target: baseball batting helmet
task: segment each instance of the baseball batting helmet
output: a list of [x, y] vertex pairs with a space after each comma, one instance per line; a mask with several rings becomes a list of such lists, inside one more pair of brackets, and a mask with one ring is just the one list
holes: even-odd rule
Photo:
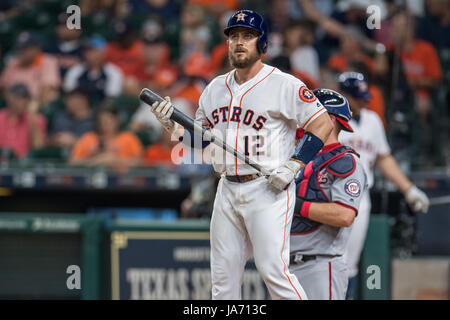
[[349, 94], [351, 97], [356, 98], [365, 99], [369, 99], [371, 96], [368, 89], [368, 83], [363, 74], [356, 72], [345, 72], [340, 74], [338, 79], [339, 85], [340, 90], [345, 93]]
[[267, 35], [268, 33], [267, 27], [262, 16], [259, 14], [251, 10], [241, 10], [234, 13], [228, 21], [227, 27], [224, 30], [224, 34], [228, 37], [231, 29], [237, 27], [245, 27], [250, 28], [258, 32], [259, 34], [257, 46], [259, 53], [264, 53], [267, 51], [268, 39]]
[[322, 88], [319, 88], [312, 91], [316, 97], [322, 104], [330, 114], [333, 114], [346, 131], [353, 132], [353, 130], [348, 122], [352, 119], [351, 113], [347, 99], [342, 95], [334, 90]]

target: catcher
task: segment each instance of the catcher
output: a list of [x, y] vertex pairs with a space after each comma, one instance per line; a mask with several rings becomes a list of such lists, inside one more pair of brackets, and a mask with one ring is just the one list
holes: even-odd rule
[[290, 236], [290, 272], [296, 275], [303, 287], [309, 299], [323, 300], [327, 299], [344, 300], [346, 295], [348, 280], [347, 268], [343, 256], [353, 222], [358, 213], [359, 203], [366, 185], [367, 178], [359, 159], [359, 155], [351, 148], [340, 144], [337, 140], [340, 130], [353, 131], [348, 122], [351, 118], [351, 114], [348, 103], [345, 97], [335, 91], [327, 89], [317, 89], [313, 91], [317, 98], [327, 110], [333, 123], [333, 130], [321, 151], [300, 172], [296, 180], [296, 191], [297, 196]]

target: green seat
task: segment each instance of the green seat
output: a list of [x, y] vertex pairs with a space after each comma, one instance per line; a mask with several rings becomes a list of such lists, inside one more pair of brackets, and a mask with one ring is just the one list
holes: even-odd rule
[[121, 123], [121, 129], [124, 130], [127, 128], [130, 121], [135, 111], [136, 111], [140, 104], [140, 100], [136, 97], [132, 97], [123, 95], [117, 97], [113, 100], [112, 105], [115, 108], [119, 110], [119, 115]]
[[138, 132], [134, 132], [141, 142], [144, 148], [145, 148], [154, 143], [158, 140], [158, 134], [154, 133], [156, 132], [142, 131], [136, 131]]

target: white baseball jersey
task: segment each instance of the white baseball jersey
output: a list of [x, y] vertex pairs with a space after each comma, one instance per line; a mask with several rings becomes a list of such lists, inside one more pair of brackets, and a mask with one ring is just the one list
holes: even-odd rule
[[339, 137], [339, 141], [344, 145], [350, 146], [359, 153], [361, 162], [367, 175], [368, 189], [372, 187], [374, 182], [373, 171], [374, 166], [377, 156], [391, 153], [390, 152], [390, 148], [387, 141], [384, 128], [382, 122], [376, 113], [367, 109], [362, 109], [360, 112], [360, 117], [359, 121], [353, 119], [349, 122], [354, 131], [353, 133], [344, 131], [341, 131]]
[[368, 187], [364, 193], [361, 202], [359, 213], [354, 222], [347, 245], [344, 257], [348, 267], [348, 274], [349, 278], [355, 277], [358, 272], [358, 268], [360, 256], [363, 249], [369, 222], [371, 203], [369, 190], [373, 185], [374, 181], [373, 174], [374, 167], [377, 156], [389, 154], [390, 150], [386, 137], [384, 127], [380, 118], [375, 112], [367, 109], [361, 109], [359, 121], [353, 119], [349, 122], [354, 131], [353, 133], [342, 131], [339, 136], [341, 143], [351, 147], [360, 154], [360, 159], [367, 176]]
[[[236, 82], [234, 70], [227, 74], [216, 77], [204, 90], [199, 101], [199, 107], [196, 113], [196, 120], [209, 127], [214, 134], [239, 151], [271, 171], [282, 165], [291, 157], [295, 150], [295, 132], [298, 125], [305, 129], [316, 118], [326, 110], [302, 81], [273, 67], [264, 64], [258, 74], [248, 81], [240, 85]], [[255, 174], [256, 170], [218, 147], [214, 146], [212, 160], [215, 171], [229, 175], [238, 175]]]
[[[211, 274], [213, 299], [241, 299], [240, 289], [246, 260], [252, 255], [259, 272], [267, 287], [272, 299], [307, 299], [305, 292], [295, 276], [289, 272], [289, 234], [295, 202], [295, 182], [291, 183], [286, 190], [280, 191], [271, 186], [264, 177], [241, 183], [228, 180], [223, 175], [244, 175], [256, 173], [255, 169], [238, 160], [232, 155], [225, 154], [220, 148], [215, 148], [212, 153], [212, 162], [216, 171], [222, 174], [217, 190], [211, 222]], [[250, 80], [240, 85], [235, 82], [235, 70], [216, 78], [206, 87], [200, 98], [196, 119], [209, 128], [218, 136], [245, 155], [271, 170], [283, 165], [294, 154], [297, 125], [304, 128], [326, 110], [301, 81], [273, 67], [264, 64], [262, 69]]]

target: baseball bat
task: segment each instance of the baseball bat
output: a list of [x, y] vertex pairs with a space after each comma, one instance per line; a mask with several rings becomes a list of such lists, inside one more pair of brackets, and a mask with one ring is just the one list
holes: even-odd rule
[[[204, 128], [197, 123], [193, 119], [182, 112], [174, 106], [173, 112], [170, 118], [172, 120], [183, 126], [183, 127], [192, 131], [198, 134], [201, 132], [204, 139], [213, 143], [225, 150], [252, 167], [258, 171], [263, 175], [267, 176], [270, 175], [270, 171], [269, 171], [260, 165], [238, 151], [234, 148], [230, 146], [224, 141], [214, 135], [211, 131]], [[140, 100], [151, 106], [155, 101], [160, 102], [164, 100], [163, 98], [154, 92], [147, 88], [143, 88], [139, 96]]]
[[441, 205], [450, 204], [450, 196], [440, 196], [442, 197], [438, 197], [430, 198], [429, 200], [430, 202], [430, 206], [437, 205]]

